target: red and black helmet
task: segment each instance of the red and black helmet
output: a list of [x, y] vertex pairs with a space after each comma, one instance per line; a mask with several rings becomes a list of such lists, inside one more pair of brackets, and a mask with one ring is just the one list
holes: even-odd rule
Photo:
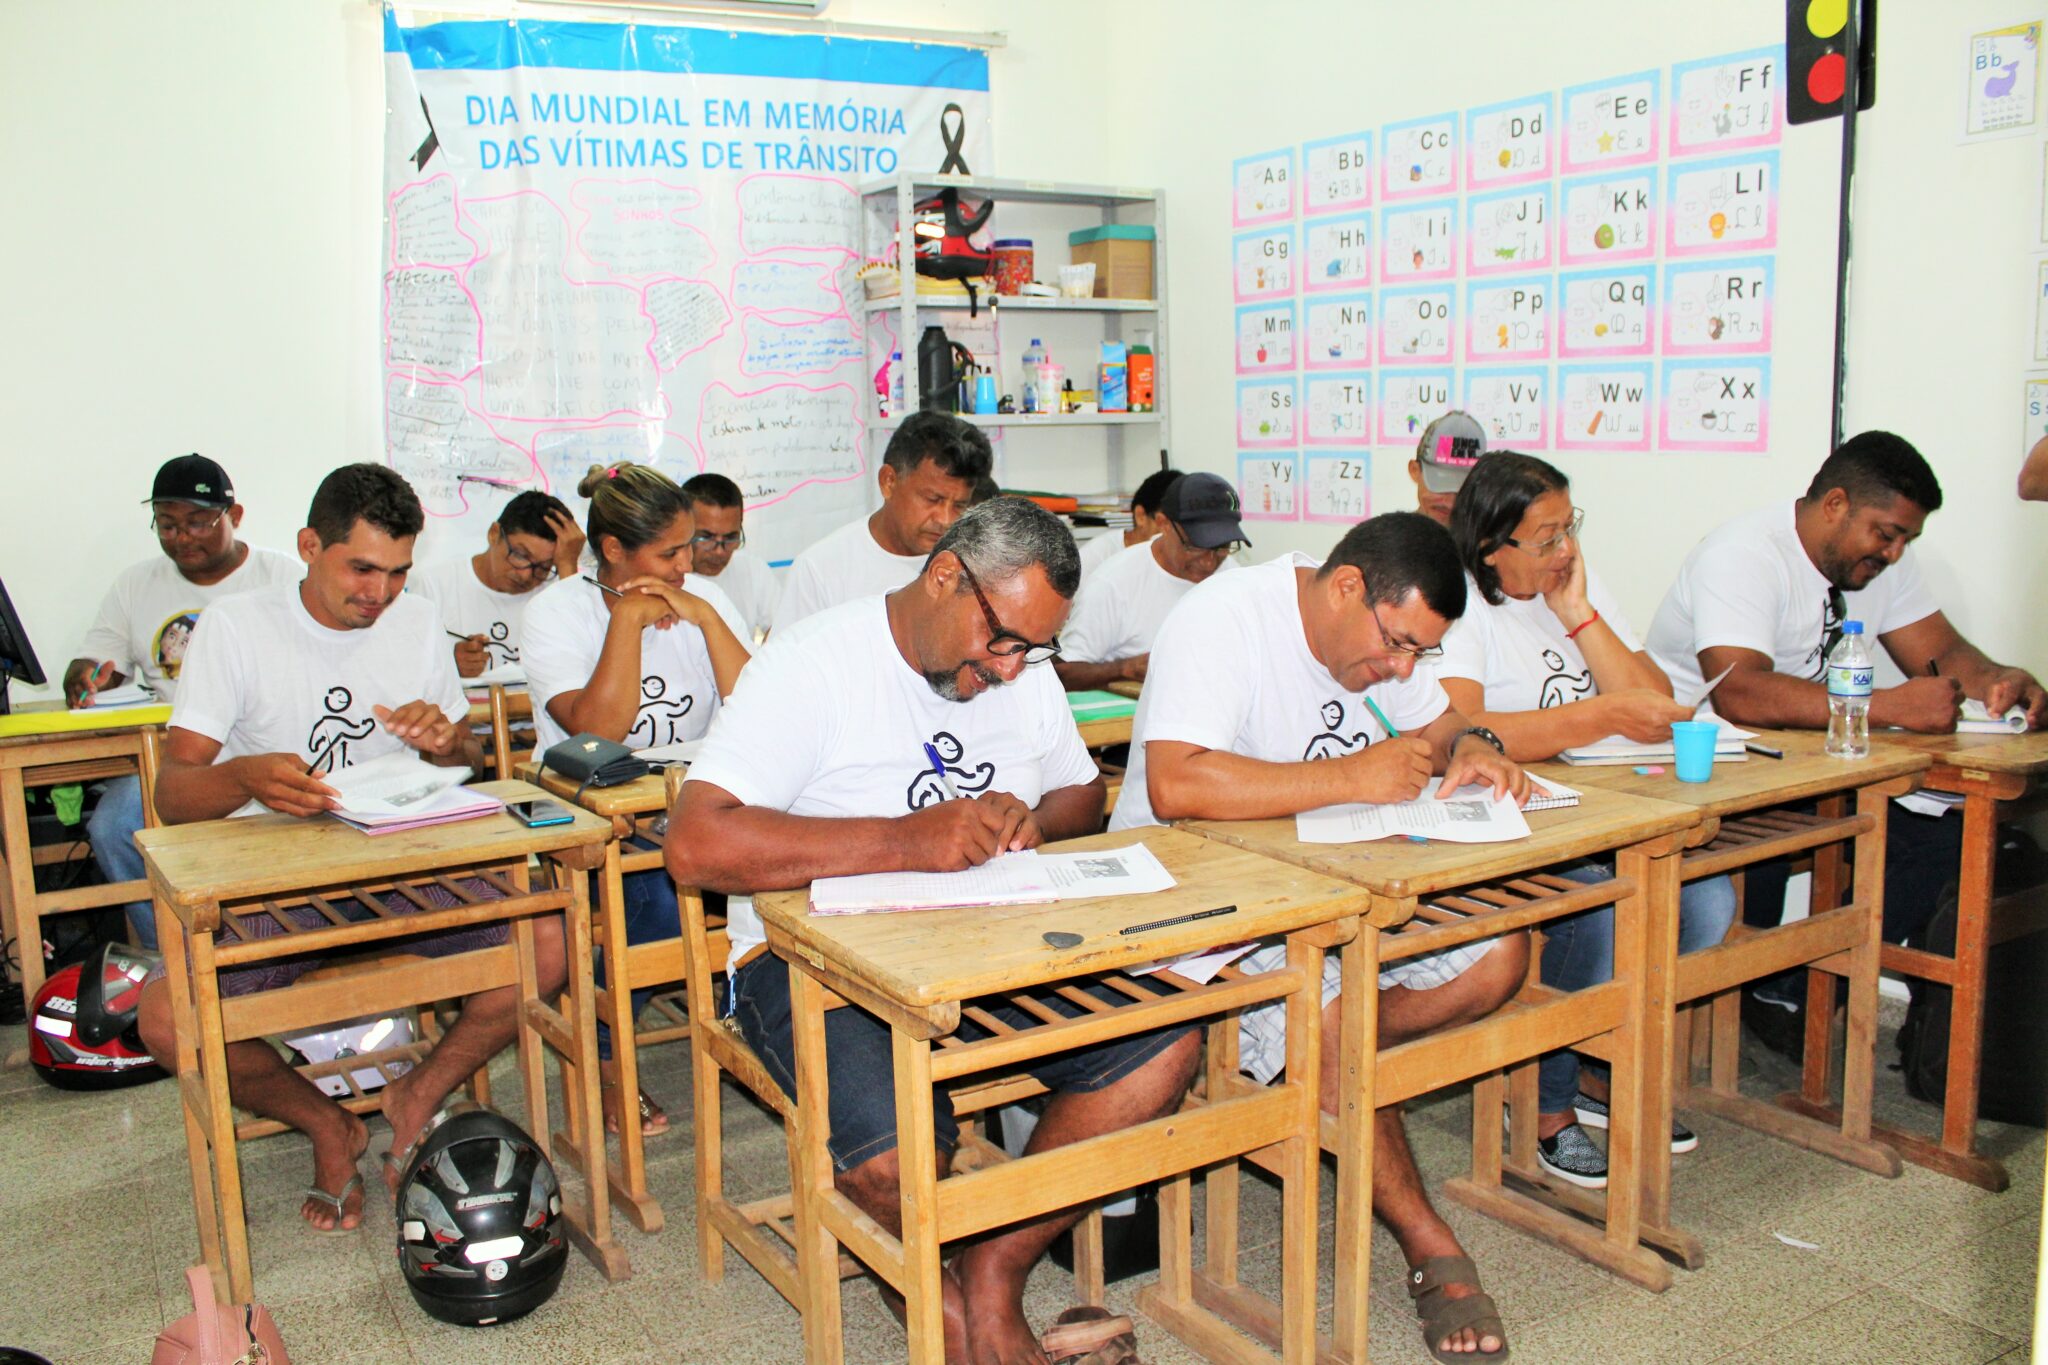
[[156, 964], [154, 957], [112, 945], [102, 945], [83, 961], [61, 969], [48, 978], [33, 1000], [30, 1013], [30, 1062], [47, 1082], [65, 1089], [110, 1089], [161, 1079], [167, 1074], [145, 1050], [136, 1024], [143, 981]]

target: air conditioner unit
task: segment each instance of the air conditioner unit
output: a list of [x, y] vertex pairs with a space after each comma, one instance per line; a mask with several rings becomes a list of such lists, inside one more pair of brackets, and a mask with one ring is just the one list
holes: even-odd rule
[[821, 16], [832, 0], [638, 0], [638, 4], [650, 8], [673, 9], [677, 11], [772, 16], [784, 18], [812, 18]]

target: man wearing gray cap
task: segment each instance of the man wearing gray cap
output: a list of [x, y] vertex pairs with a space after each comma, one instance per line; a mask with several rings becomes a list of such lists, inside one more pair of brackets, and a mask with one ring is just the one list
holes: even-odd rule
[[1084, 582], [1063, 635], [1061, 656], [1053, 662], [1055, 670], [1068, 691], [1096, 690], [1116, 680], [1144, 680], [1152, 640], [1170, 611], [1192, 587], [1232, 564], [1230, 555], [1249, 542], [1243, 530], [1237, 493], [1227, 480], [1213, 473], [1194, 473], [1173, 481], [1160, 505], [1165, 532], [1115, 554]]
[[1478, 459], [1486, 453], [1485, 432], [1477, 420], [1463, 410], [1452, 410], [1428, 424], [1418, 443], [1416, 458], [1409, 461], [1408, 470], [1417, 487], [1418, 510], [1447, 528], [1457, 494]]
[[[162, 554], [132, 565], [116, 578], [63, 680], [67, 703], [74, 708], [91, 707], [98, 692], [132, 680], [151, 688], [159, 702], [171, 702], [187, 644], [205, 606], [229, 595], [300, 581], [303, 566], [281, 553], [249, 547], [235, 536], [244, 515], [227, 474], [217, 462], [196, 453], [172, 458], [159, 468], [152, 487], [150, 524]], [[125, 777], [107, 782], [87, 825], [94, 859], [109, 882], [140, 879], [145, 870], [132, 836], [143, 824], [139, 778]], [[138, 941], [148, 949], [156, 948], [155, 920], [150, 903], [138, 902], [125, 907]]]

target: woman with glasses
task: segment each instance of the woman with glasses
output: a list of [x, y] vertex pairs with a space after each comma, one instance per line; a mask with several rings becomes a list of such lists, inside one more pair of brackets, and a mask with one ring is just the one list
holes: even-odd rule
[[411, 587], [438, 606], [444, 631], [455, 637], [453, 652], [459, 674], [466, 679], [521, 661], [522, 617], [537, 592], [558, 574], [573, 577], [585, 541], [568, 508], [558, 498], [532, 489], [513, 496], [487, 531], [487, 547], [480, 553], [427, 567], [412, 578]]
[[[576, 491], [588, 500], [587, 541], [596, 565], [594, 576], [573, 575], [540, 593], [525, 616], [524, 658], [541, 752], [576, 734], [591, 733], [638, 750], [701, 738], [749, 660], [746, 625], [729, 599], [714, 584], [692, 573], [695, 526], [688, 499], [672, 480], [649, 466], [624, 462], [592, 467]], [[633, 944], [677, 937], [680, 922], [673, 884], [661, 869], [649, 869], [624, 877], [627, 942]], [[607, 1130], [617, 1132], [622, 1121], [608, 1030], [599, 1024], [599, 1056], [606, 1065]], [[668, 1116], [643, 1092], [637, 1098], [643, 1136], [668, 1131]], [[636, 1017], [654, 992], [636, 989], [631, 1004]]]
[[[1589, 569], [1579, 538], [1585, 514], [1573, 506], [1566, 476], [1542, 459], [1503, 450], [1478, 461], [1458, 495], [1449, 526], [1468, 578], [1467, 611], [1447, 632], [1438, 676], [1456, 708], [1500, 737], [1510, 758], [1527, 763], [1553, 758], [1563, 750], [1618, 734], [1646, 743], [1670, 739], [1670, 724], [1692, 713], [1672, 700], [1671, 683], [1647, 654], [1604, 585]], [[1607, 1126], [1606, 1080], [1570, 1052], [1546, 1056], [1539, 1066], [1538, 1163], [1561, 1180], [1592, 1189], [1606, 1186], [1607, 1158], [1584, 1129]], [[1613, 911], [1608, 907], [1558, 922], [1547, 931], [1540, 972], [1546, 986], [1573, 991], [1606, 981], [1613, 971]], [[1681, 890], [1679, 952], [1720, 943], [1734, 915], [1735, 897], [1729, 878], [1689, 882]], [[1599, 881], [1612, 875], [1611, 863], [1584, 863], [1561, 872], [1574, 880]], [[1670, 1148], [1680, 1153], [1697, 1147], [1696, 1136], [1674, 1121]]]

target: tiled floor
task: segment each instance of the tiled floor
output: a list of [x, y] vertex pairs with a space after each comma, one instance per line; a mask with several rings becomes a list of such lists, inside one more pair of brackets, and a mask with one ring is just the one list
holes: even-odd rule
[[[1676, 1215], [1708, 1240], [1710, 1263], [1661, 1296], [1644, 1293], [1454, 1205], [1445, 1210], [1502, 1305], [1517, 1362], [1972, 1362], [2026, 1359], [2042, 1200], [2043, 1134], [1985, 1124], [1982, 1145], [2008, 1162], [2014, 1188], [1996, 1197], [1911, 1167], [1894, 1183], [1705, 1117], [1695, 1119], [1703, 1145], [1676, 1163]], [[801, 1357], [796, 1314], [735, 1256], [721, 1285], [699, 1278], [690, 1224], [687, 1050], [677, 1045], [646, 1054], [650, 1087], [677, 1117], [676, 1132], [651, 1144], [654, 1186], [672, 1221], [658, 1239], [624, 1232], [637, 1274], [612, 1286], [576, 1257], [553, 1301], [517, 1324], [474, 1332], [442, 1326], [419, 1312], [396, 1273], [391, 1214], [375, 1202], [365, 1230], [331, 1238], [308, 1233], [295, 1214], [307, 1169], [304, 1144], [290, 1135], [243, 1148], [258, 1288], [300, 1365], [358, 1362], [794, 1362]], [[196, 1255], [181, 1125], [167, 1084], [94, 1097], [56, 1092], [26, 1070], [0, 1071], [0, 1238], [11, 1273], [0, 1301], [0, 1343], [33, 1347], [64, 1365], [140, 1365], [161, 1323], [188, 1310], [182, 1269]], [[1376, 1361], [1426, 1361], [1383, 1231], [1376, 1238], [1372, 1341]], [[727, 1107], [732, 1181], [767, 1192], [786, 1177], [778, 1129], [737, 1102]], [[1455, 1092], [1416, 1107], [1410, 1125], [1424, 1172], [1434, 1183], [1459, 1170], [1469, 1108]], [[901, 1359], [903, 1338], [869, 1287], [847, 1286], [847, 1359], [860, 1363]], [[1274, 1284], [1278, 1201], [1266, 1186], [1247, 1182], [1246, 1239], [1268, 1245], [1245, 1256], [1247, 1280]], [[1034, 1278], [1028, 1308], [1046, 1321], [1066, 1302], [1067, 1277], [1048, 1265]], [[1932, 1112], [1904, 1097], [1895, 1073], [1881, 1071], [1880, 1111], [1924, 1123]], [[1750, 1083], [1760, 1094], [1779, 1089], [1791, 1073], [1769, 1055], [1752, 1059]], [[1146, 1360], [1173, 1365], [1193, 1358], [1140, 1322]], [[1786, 1246], [1774, 1233], [1816, 1244], [1816, 1251]], [[1123, 1284], [1111, 1296], [1127, 1309], [1134, 1284]], [[20, 1030], [5, 1029], [0, 1048], [18, 1048]], [[1323, 1300], [1330, 1299], [1326, 1232]], [[499, 1094], [517, 1096], [508, 1073]]]

